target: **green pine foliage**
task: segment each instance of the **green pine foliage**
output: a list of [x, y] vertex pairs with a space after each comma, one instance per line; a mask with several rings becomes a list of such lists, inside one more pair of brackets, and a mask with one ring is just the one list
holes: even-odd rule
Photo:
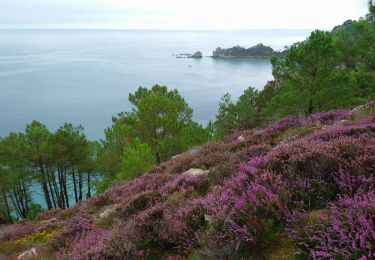
[[252, 129], [265, 126], [286, 115], [308, 116], [314, 113], [341, 108], [349, 108], [363, 104], [375, 97], [375, 27], [372, 19], [374, 6], [370, 0], [370, 13], [367, 18], [352, 22], [348, 25], [339, 27], [331, 32], [315, 30], [305, 41], [296, 43], [287, 49], [287, 55], [281, 58], [274, 56], [271, 60], [275, 80], [267, 83], [263, 90], [259, 91], [251, 87], [245, 90], [237, 102], [233, 101], [229, 93], [224, 95], [219, 104], [219, 109], [213, 127], [214, 136], [218, 139], [237, 130]]
[[121, 160], [121, 169], [117, 176], [117, 180], [128, 180], [138, 176], [144, 173], [153, 166], [156, 160], [148, 144], [142, 144], [138, 138], [128, 144], [125, 148], [122, 155]]

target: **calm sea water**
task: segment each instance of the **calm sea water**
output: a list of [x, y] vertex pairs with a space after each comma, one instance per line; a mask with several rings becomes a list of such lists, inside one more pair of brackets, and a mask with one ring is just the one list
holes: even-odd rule
[[245, 31], [142, 31], [120, 30], [109, 31], [97, 30], [0, 30], [0, 136], [6, 135], [12, 131], [24, 131], [26, 125], [34, 119], [43, 122], [51, 131], [67, 122], [84, 125], [86, 136], [91, 139], [98, 139], [104, 136], [103, 130], [111, 124], [111, 117], [119, 112], [132, 109], [127, 99], [129, 93], [133, 92], [140, 86], [150, 87], [157, 83], [179, 90], [194, 111], [194, 119], [203, 124], [215, 118], [220, 98], [224, 93], [229, 92], [235, 100], [250, 85], [261, 89], [268, 80], [272, 80], [271, 66], [269, 61], [253, 60], [218, 60], [207, 57], [198, 60], [192, 59], [178, 59], [171, 54], [192, 53], [199, 50], [208, 57], [216, 47], [230, 47], [237, 45], [249, 47], [261, 42], [277, 50], [298, 41], [304, 40], [309, 34], [309, 30]]

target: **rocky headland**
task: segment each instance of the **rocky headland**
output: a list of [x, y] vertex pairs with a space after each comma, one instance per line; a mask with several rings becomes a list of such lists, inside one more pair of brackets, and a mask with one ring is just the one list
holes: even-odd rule
[[288, 52], [288, 50], [278, 51], [273, 50], [271, 47], [263, 45], [264, 44], [260, 43], [255, 46], [248, 48], [243, 47], [239, 46], [235, 46], [231, 48], [226, 49], [219, 47], [214, 51], [213, 52], [212, 58], [217, 58], [228, 59], [237, 58], [260, 59], [270, 59], [274, 54], [278, 57], [282, 58], [286, 56]]

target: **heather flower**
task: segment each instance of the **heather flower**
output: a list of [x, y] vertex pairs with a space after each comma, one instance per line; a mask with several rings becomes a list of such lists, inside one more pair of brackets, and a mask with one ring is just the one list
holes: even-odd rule
[[340, 109], [336, 110], [332, 110], [330, 111], [317, 113], [312, 115], [306, 120], [308, 124], [309, 123], [314, 123], [319, 122], [324, 125], [330, 125], [337, 121], [341, 120], [347, 117], [350, 111], [351, 110], [343, 109]]
[[262, 171], [258, 169], [264, 162], [264, 157], [256, 157], [251, 159], [248, 165], [242, 164], [240, 172], [224, 183], [224, 189], [218, 190], [208, 196], [204, 202], [210, 222], [211, 230], [209, 234], [210, 239], [209, 244], [215, 248], [226, 247], [229, 254], [239, 253], [241, 251], [246, 250], [251, 252], [252, 248], [265, 246], [269, 241], [267, 240], [276, 229], [283, 217], [283, 206], [279, 198], [286, 196], [285, 186], [279, 177], [274, 175], [269, 171]]
[[179, 193], [190, 194], [194, 192], [198, 193], [203, 194], [207, 191], [208, 185], [208, 180], [207, 175], [206, 173], [202, 171], [202, 173], [195, 174], [191, 174], [185, 173], [177, 176], [173, 179], [165, 184], [160, 190], [160, 193], [164, 196], [166, 196], [175, 193]]
[[305, 122], [301, 119], [295, 116], [286, 116], [278, 121], [274, 124], [263, 130], [263, 132], [269, 135], [273, 135], [277, 133], [281, 132], [293, 127], [302, 126], [304, 123]]
[[109, 252], [110, 242], [112, 238], [112, 231], [100, 228], [94, 228], [94, 229], [84, 234], [78, 240], [78, 238], [74, 241], [71, 256], [71, 258], [76, 260], [97, 259], [102, 259], [106, 257], [106, 252]]
[[[375, 257], [375, 221], [374, 217], [375, 207], [375, 193], [373, 191], [366, 193], [357, 193], [354, 197], [344, 196], [340, 196], [337, 202], [330, 205], [327, 213], [321, 215], [316, 221], [307, 221], [307, 214], [296, 214], [295, 222], [302, 218], [306, 224], [304, 226], [302, 230], [295, 229], [290, 232], [293, 239], [297, 241], [301, 254], [306, 255], [313, 259], [320, 259], [323, 257], [331, 259], [341, 258], [346, 259], [371, 259]], [[298, 226], [293, 227], [298, 229]]]

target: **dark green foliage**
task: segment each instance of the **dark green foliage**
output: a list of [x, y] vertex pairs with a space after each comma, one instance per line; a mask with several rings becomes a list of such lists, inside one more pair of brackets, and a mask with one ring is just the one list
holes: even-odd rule
[[372, 0], [368, 0], [369, 14], [367, 15], [367, 19], [375, 25], [375, 2]]
[[219, 139], [228, 134], [238, 130], [252, 129], [258, 125], [258, 121], [257, 114], [258, 110], [257, 103], [259, 93], [254, 87], [250, 87], [245, 90], [236, 103], [233, 102], [229, 93], [227, 93], [221, 98], [221, 102], [219, 104], [219, 110], [216, 116], [216, 120], [213, 125], [215, 137]]
[[[223, 96], [216, 119], [213, 125], [216, 138], [220, 138], [236, 130], [251, 129], [268, 125], [283, 116], [290, 115], [307, 116], [314, 113], [340, 108], [348, 108], [362, 104], [375, 96], [375, 25], [367, 20], [355, 21], [350, 20], [337, 27], [331, 32], [315, 30], [306, 41], [293, 44], [288, 50], [286, 57], [274, 56], [271, 60], [275, 80], [268, 82], [262, 91], [258, 91], [253, 88], [246, 89], [236, 104], [232, 101], [229, 93]], [[225, 49], [220, 51], [225, 53]]]
[[69, 197], [74, 196], [75, 202], [82, 201], [83, 199], [91, 196], [91, 179], [96, 173], [96, 154], [97, 144], [87, 141], [83, 133], [83, 129], [80, 125], [76, 127], [71, 124], [66, 124], [58, 129], [55, 133], [51, 133], [44, 125], [34, 120], [31, 124], [27, 125], [25, 133], [12, 133], [0, 140], [0, 173], [1, 181], [0, 185], [1, 205], [1, 214], [11, 222], [13, 213], [22, 219], [31, 219], [35, 218], [36, 214], [42, 210], [41, 206], [32, 202], [30, 187], [31, 185], [40, 187], [40, 193], [44, 196], [46, 209], [61, 208], [69, 208]]
[[120, 171], [117, 175], [117, 180], [128, 180], [140, 175], [141, 174], [146, 172], [156, 161], [153, 155], [149, 146], [145, 144], [140, 143], [139, 139], [135, 139], [125, 147], [121, 158], [122, 158]]
[[95, 188], [96, 193], [98, 194], [102, 193], [108, 189], [112, 185], [112, 181], [109, 179], [104, 177], [102, 180], [97, 180], [93, 182], [93, 184]]
[[240, 97], [236, 104], [237, 115], [238, 127], [241, 130], [254, 128], [257, 124], [257, 103], [259, 94], [257, 90], [253, 87], [248, 87], [250, 88], [246, 89]]
[[27, 219], [31, 220], [35, 220], [36, 216], [41, 212], [43, 211], [43, 209], [41, 205], [34, 203], [33, 202], [30, 206], [29, 210], [26, 217], [27, 217]]
[[102, 140], [101, 145], [102, 143], [101, 149], [99, 149], [98, 160], [99, 158], [99, 165], [101, 172], [105, 173], [106, 177], [113, 180], [120, 169], [121, 157], [124, 148], [127, 143], [136, 135], [135, 131], [136, 117], [134, 114], [128, 113], [121, 113], [116, 117], [112, 117], [112, 126], [106, 129], [105, 130], [105, 140]]
[[218, 48], [213, 52], [213, 57], [227, 58], [254, 58], [265, 59], [269, 58], [274, 54], [282, 56], [285, 53], [281, 52], [275, 52], [271, 47], [263, 45], [261, 43], [249, 48], [239, 47], [241, 46], [235, 46], [231, 48], [226, 49]]
[[[99, 153], [99, 160], [106, 177], [112, 181], [121, 170], [121, 159], [124, 148], [136, 138], [139, 138], [140, 142], [149, 146], [158, 164], [163, 161], [170, 159], [171, 157], [184, 151], [191, 147], [204, 143], [210, 138], [210, 132], [209, 128], [205, 129], [200, 125], [192, 121], [192, 110], [177, 90], [168, 90], [166, 86], [155, 85], [150, 89], [141, 87], [133, 94], [129, 94], [129, 100], [133, 106], [132, 112], [124, 112], [113, 118], [113, 125], [105, 131], [106, 139], [102, 141], [102, 148]], [[129, 165], [126, 167], [133, 167]]]
[[295, 113], [311, 114], [319, 111], [342, 107], [346, 107], [356, 103], [354, 99], [354, 88], [349, 83], [349, 78], [344, 71], [339, 69], [341, 65], [340, 57], [334, 43], [334, 39], [331, 33], [320, 31], [314, 31], [306, 41], [295, 44], [291, 47], [285, 60], [272, 59], [273, 71], [274, 76], [281, 81], [281, 85], [277, 95], [272, 100], [276, 107], [277, 115], [285, 115]]
[[180, 95], [177, 90], [170, 91], [164, 86], [155, 85], [150, 89], [140, 87], [134, 94], [129, 94], [129, 100], [134, 107], [134, 112], [137, 117], [137, 133], [142, 142], [149, 144], [154, 153], [158, 163], [169, 158], [175, 154], [173, 150], [178, 149], [177, 145], [178, 139], [181, 135], [183, 128], [191, 123], [192, 110]]
[[14, 210], [19, 218], [26, 218], [29, 211], [30, 203], [31, 199], [30, 194], [29, 187], [33, 178], [31, 170], [28, 164], [29, 148], [27, 145], [25, 135], [21, 134], [12, 133], [0, 140], [0, 175], [1, 179], [0, 184], [1, 199], [4, 204], [4, 209], [3, 213], [10, 222], [12, 222], [11, 212]]
[[220, 138], [229, 133], [233, 132], [237, 127], [237, 118], [236, 107], [234, 103], [232, 102], [231, 97], [229, 93], [227, 93], [221, 98], [221, 102], [219, 104], [219, 108], [218, 112], [216, 116], [216, 121], [214, 122], [215, 132], [215, 136]]

